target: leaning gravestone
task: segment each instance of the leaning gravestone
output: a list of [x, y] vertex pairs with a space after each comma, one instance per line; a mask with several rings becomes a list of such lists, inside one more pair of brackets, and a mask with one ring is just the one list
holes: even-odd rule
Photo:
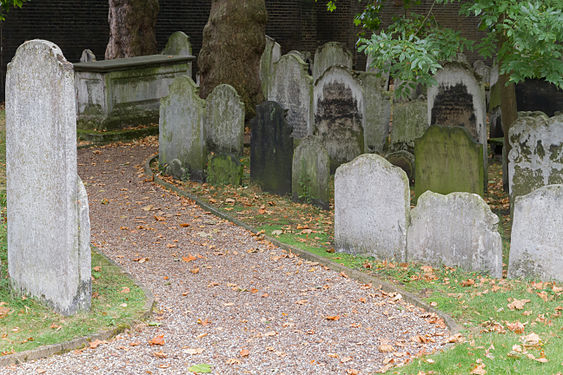
[[329, 42], [317, 48], [314, 57], [312, 69], [313, 77], [315, 81], [322, 76], [327, 69], [333, 66], [342, 66], [352, 70], [353, 62], [353, 58], [351, 53], [343, 47], [345, 46], [338, 42]]
[[526, 195], [520, 196], [515, 199], [510, 251], [508, 273], [509, 278], [523, 277], [528, 278], [537, 278], [543, 280], [556, 280], [563, 283], [563, 184], [555, 184], [542, 187]]
[[336, 250], [358, 255], [372, 256], [381, 259], [405, 261], [406, 255], [407, 228], [409, 220], [410, 198], [409, 184], [405, 172], [399, 168], [393, 166], [383, 158], [374, 154], [363, 154], [349, 163], [341, 165], [337, 170], [335, 176], [335, 246]]
[[448, 194], [452, 192], [469, 192], [484, 195], [485, 176], [483, 158], [482, 145], [475, 142], [465, 128], [459, 127], [446, 127], [431, 125], [422, 137], [415, 141], [415, 194], [417, 198], [427, 190], [443, 194]]
[[[188, 56], [192, 56], [192, 49], [189, 37], [183, 31], [178, 31], [171, 34], [167, 42], [165, 47], [162, 52], [163, 55], [171, 55]], [[191, 75], [191, 72], [188, 74]]]
[[76, 111], [73, 66], [64, 57], [59, 47], [49, 41], [34, 40], [21, 44], [7, 69], [6, 82], [6, 135], [8, 247], [8, 267], [12, 285], [17, 290], [43, 299], [62, 315], [70, 315], [90, 307], [91, 291], [90, 227], [87, 194], [77, 172], [76, 133]]
[[159, 126], [159, 161], [161, 165], [170, 164], [174, 159], [178, 159], [181, 168], [185, 168], [189, 174], [190, 179], [201, 181], [204, 179], [204, 170], [207, 159], [207, 154], [204, 129], [205, 109], [205, 101], [199, 97], [197, 87], [191, 78], [187, 76], [180, 76], [174, 80], [169, 89], [169, 95], [161, 99]]
[[209, 158], [207, 169], [207, 182], [213, 185], [230, 185], [237, 186], [241, 184], [243, 172], [243, 167], [239, 160], [235, 156], [228, 154], [216, 154]]
[[206, 125], [207, 135], [207, 143], [211, 151], [215, 151], [221, 153], [230, 153], [237, 156], [242, 155], [243, 149], [245, 110], [244, 105], [236, 91], [232, 86], [226, 84], [222, 84], [215, 87], [207, 99]]
[[256, 117], [251, 120], [251, 127], [252, 131], [251, 138], [250, 169], [250, 175], [251, 179], [260, 185], [264, 191], [270, 192], [282, 195], [291, 193], [292, 166], [293, 150], [292, 130], [285, 119], [285, 111], [278, 103], [269, 101], [259, 104], [256, 108]]
[[266, 99], [268, 97], [268, 93], [270, 89], [270, 85], [274, 71], [274, 64], [280, 59], [281, 55], [281, 46], [272, 38], [266, 35], [265, 37], [266, 39], [265, 47], [260, 60], [260, 68], [259, 75], [262, 87], [263, 94]]
[[543, 112], [520, 112], [518, 118], [509, 131], [509, 139], [511, 146], [511, 150], [508, 156], [509, 186], [510, 198], [512, 205], [517, 196], [525, 195], [542, 186], [553, 184], [563, 184], [563, 114], [549, 118]]
[[482, 198], [476, 194], [459, 192], [443, 195], [427, 191], [418, 198], [417, 206], [411, 210], [411, 223], [408, 230], [407, 241], [407, 247], [408, 261], [427, 263], [435, 265], [444, 265], [452, 267], [460, 267], [468, 271], [485, 272], [496, 278], [502, 278], [502, 241], [497, 229], [499, 220]]
[[458, 126], [465, 127], [474, 140], [483, 145], [483, 159], [486, 171], [487, 154], [486, 104], [484, 92], [471, 69], [463, 63], [448, 63], [435, 76], [437, 83], [427, 89], [427, 109], [429, 125]]
[[294, 200], [308, 201], [328, 210], [329, 204], [329, 180], [330, 176], [329, 159], [328, 153], [320, 141], [315, 137], [304, 138], [294, 151], [292, 171], [292, 194]]
[[287, 121], [293, 130], [293, 137], [297, 139], [301, 139], [313, 133], [313, 121], [312, 117], [313, 97], [313, 85], [312, 78], [308, 73], [308, 69], [307, 65], [301, 58], [294, 54], [288, 54], [281, 57], [274, 67], [274, 72], [270, 84], [268, 96], [268, 100], [278, 102], [283, 108], [287, 110]]

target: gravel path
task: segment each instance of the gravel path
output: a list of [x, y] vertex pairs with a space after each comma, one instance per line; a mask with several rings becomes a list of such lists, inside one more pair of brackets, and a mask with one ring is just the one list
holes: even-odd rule
[[[375, 287], [361, 284], [317, 264], [305, 261], [253, 236], [250, 232], [207, 213], [187, 199], [169, 192], [146, 179], [142, 172], [142, 163], [158, 149], [146, 142], [79, 150], [79, 171], [89, 194], [92, 241], [106, 254], [135, 276], [154, 293], [158, 307], [153, 318], [160, 326], [140, 325], [93, 349], [86, 349], [1, 369], [0, 374], [189, 374], [188, 367], [198, 364], [211, 364], [213, 374], [369, 374], [400, 363], [424, 351], [431, 352], [444, 346], [448, 333], [441, 321], [406, 303], [398, 295], [388, 295]], [[161, 336], [165, 345], [150, 345], [148, 341]]]

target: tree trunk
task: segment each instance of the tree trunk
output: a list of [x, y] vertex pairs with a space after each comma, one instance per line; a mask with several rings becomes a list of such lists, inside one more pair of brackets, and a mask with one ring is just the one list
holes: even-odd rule
[[515, 86], [512, 82], [507, 87], [506, 83], [509, 78], [507, 74], [499, 75], [498, 83], [496, 84], [500, 85], [501, 106], [501, 119], [504, 136], [503, 165], [503, 189], [508, 192], [508, 154], [511, 148], [509, 141], [509, 130], [512, 125], [517, 119], [517, 110]]
[[212, 0], [211, 9], [208, 21], [203, 31], [202, 47], [199, 54], [198, 61], [200, 76], [200, 96], [205, 99], [217, 85], [224, 83], [229, 84], [235, 88], [245, 105], [246, 117], [248, 121], [255, 115], [255, 106], [264, 100], [259, 76], [260, 64], [260, 59], [265, 47], [265, 27], [267, 20], [267, 13], [264, 0]]
[[105, 54], [105, 59], [110, 59], [155, 54], [157, 51], [157, 47], [155, 33], [155, 28], [159, 7], [158, 0], [109, 0], [109, 10], [108, 19], [110, 30], [110, 35]]

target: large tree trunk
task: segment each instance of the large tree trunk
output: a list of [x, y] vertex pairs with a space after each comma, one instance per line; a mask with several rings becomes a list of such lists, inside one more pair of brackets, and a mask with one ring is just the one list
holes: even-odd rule
[[229, 84], [235, 88], [245, 104], [247, 120], [254, 116], [256, 105], [264, 100], [259, 75], [260, 59], [265, 47], [265, 27], [267, 20], [267, 13], [264, 0], [212, 0], [210, 15], [203, 32], [202, 46], [198, 59], [198, 64], [200, 75], [200, 96], [205, 99], [216, 85], [224, 83]]
[[515, 86], [513, 83], [506, 85], [509, 79], [508, 75], [504, 74], [499, 76], [498, 85], [500, 85], [501, 106], [501, 119], [504, 136], [503, 165], [503, 189], [508, 192], [508, 154], [511, 148], [509, 141], [509, 130], [512, 125], [517, 119], [517, 110]]
[[110, 59], [155, 54], [157, 51], [157, 47], [155, 33], [155, 28], [159, 7], [158, 0], [109, 0], [109, 11], [108, 18], [110, 30], [110, 35], [105, 54], [105, 59]]

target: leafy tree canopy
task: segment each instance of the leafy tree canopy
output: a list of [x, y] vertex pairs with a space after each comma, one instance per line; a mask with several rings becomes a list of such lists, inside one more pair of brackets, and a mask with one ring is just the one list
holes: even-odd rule
[[5, 19], [5, 17], [8, 12], [12, 7], [16, 7], [21, 8], [21, 7], [25, 1], [29, 1], [27, 0], [0, 0], [0, 21], [6, 20]]
[[[406, 11], [404, 16], [395, 18], [385, 30], [381, 30], [379, 14], [386, 0], [368, 0], [363, 12], [354, 17], [356, 25], [362, 27], [363, 31], [358, 43], [358, 50], [364, 52], [372, 57], [372, 65], [383, 71], [389, 71], [392, 76], [402, 81], [402, 86], [396, 88], [398, 96], [402, 94], [407, 85], [414, 86], [414, 82], [425, 84], [433, 83], [432, 75], [446, 62], [455, 60], [458, 54], [466, 50], [476, 49], [484, 57], [496, 56], [500, 72], [509, 76], [509, 82], [517, 83], [527, 78], [542, 78], [563, 89], [563, 12], [561, 8], [561, 0], [475, 0], [471, 1], [449, 0], [435, 0], [427, 14], [421, 15], [409, 12], [408, 8], [420, 2], [416, 0], [403, 0]], [[460, 14], [466, 16], [473, 15], [480, 18], [480, 29], [487, 32], [486, 36], [479, 44], [462, 37], [459, 32], [439, 26], [431, 14], [435, 4], [449, 4], [461, 1]], [[327, 1], [327, 9], [331, 11], [336, 10], [337, 0]]]

